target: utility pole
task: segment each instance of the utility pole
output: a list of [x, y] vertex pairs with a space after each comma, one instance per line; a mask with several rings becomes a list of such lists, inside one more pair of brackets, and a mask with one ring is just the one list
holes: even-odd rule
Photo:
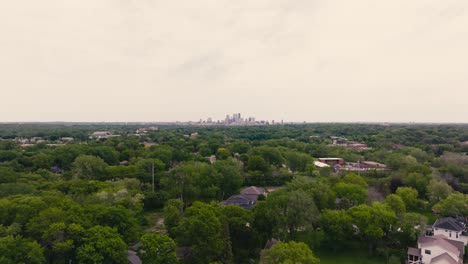
[[154, 168], [154, 161], [152, 164], [152, 190], [154, 193], [155, 189], [155, 183]]

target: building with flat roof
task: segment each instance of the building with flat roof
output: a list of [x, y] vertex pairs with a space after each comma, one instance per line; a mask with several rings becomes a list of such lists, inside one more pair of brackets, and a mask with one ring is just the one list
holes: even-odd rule
[[332, 166], [339, 165], [343, 165], [345, 164], [345, 160], [342, 158], [318, 158], [318, 161], [329, 165]]

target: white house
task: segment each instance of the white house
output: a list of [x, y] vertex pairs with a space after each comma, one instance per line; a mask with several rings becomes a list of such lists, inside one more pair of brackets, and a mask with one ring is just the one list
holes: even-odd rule
[[455, 218], [449, 217], [447, 218], [438, 219], [428, 230], [425, 236], [421, 236], [418, 240], [418, 248], [408, 248], [407, 256], [408, 254], [407, 263], [410, 264], [463, 264], [463, 258], [465, 246], [468, 242], [467, 226], [463, 218]]
[[439, 219], [432, 225], [432, 231], [434, 236], [438, 235], [442, 235], [448, 239], [463, 242], [465, 246], [468, 244], [468, 238], [467, 227], [465, 222], [463, 218], [456, 218], [449, 217], [445, 218]]
[[463, 243], [458, 241], [450, 240], [441, 235], [431, 236], [432, 237], [425, 236], [421, 236], [418, 240], [418, 248], [408, 248], [408, 264], [463, 264], [464, 247]]

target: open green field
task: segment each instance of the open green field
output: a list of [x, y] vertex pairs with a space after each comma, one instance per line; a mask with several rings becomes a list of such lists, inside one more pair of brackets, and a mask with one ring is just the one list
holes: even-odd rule
[[337, 252], [325, 252], [321, 251], [315, 252], [316, 256], [320, 258], [320, 263], [323, 264], [385, 264], [386, 262], [384, 259], [375, 257], [369, 257], [368, 252], [356, 251], [343, 251], [338, 250]]

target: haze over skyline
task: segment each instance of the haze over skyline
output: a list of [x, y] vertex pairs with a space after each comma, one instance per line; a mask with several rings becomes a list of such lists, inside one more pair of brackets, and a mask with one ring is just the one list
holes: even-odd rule
[[210, 117], [217, 120], [235, 112], [265, 120], [280, 120], [298, 122], [468, 122], [468, 0], [429, 1], [425, 0], [361, 1], [329, 0], [264, 0], [242, 1], [223, 0], [175, 1], [149, 0], [18, 0], [0, 2], [0, 88], [2, 100], [0, 107], [0, 122], [33, 121], [184, 121]]

